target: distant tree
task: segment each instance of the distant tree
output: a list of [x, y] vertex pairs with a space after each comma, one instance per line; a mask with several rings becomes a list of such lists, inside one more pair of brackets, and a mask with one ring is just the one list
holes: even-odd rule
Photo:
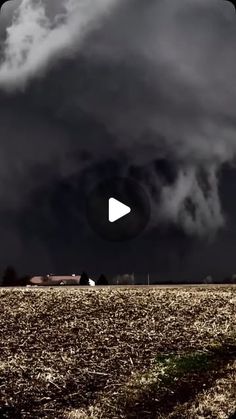
[[80, 283], [79, 285], [83, 286], [87, 286], [91, 285], [89, 283], [89, 278], [87, 273], [85, 272], [83, 272], [80, 279]]
[[26, 275], [24, 276], [19, 278], [17, 282], [17, 285], [21, 286], [25, 286], [30, 284], [30, 279], [32, 278], [28, 275]]
[[236, 274], [233, 274], [231, 278], [233, 280], [231, 282], [234, 284], [236, 284]]
[[109, 285], [108, 281], [105, 275], [103, 274], [101, 274], [101, 275], [96, 283], [96, 285]]
[[206, 276], [203, 280], [203, 283], [206, 284], [212, 284], [213, 283], [213, 279], [211, 275]]
[[5, 271], [3, 275], [2, 282], [2, 286], [16, 286], [18, 281], [18, 277], [16, 271], [13, 266], [8, 266], [5, 270]]
[[113, 279], [113, 283], [119, 285], [133, 285], [134, 283], [134, 274], [126, 274], [122, 275], [119, 275]]
[[222, 283], [227, 284], [228, 284], [232, 283], [232, 279], [229, 277], [225, 277], [222, 282]]

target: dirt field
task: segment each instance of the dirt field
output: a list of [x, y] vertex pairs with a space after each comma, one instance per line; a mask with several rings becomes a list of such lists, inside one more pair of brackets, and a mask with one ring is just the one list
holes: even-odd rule
[[113, 288], [81, 289], [70, 288], [38, 289], [0, 289], [0, 343], [1, 347], [0, 368], [0, 418], [96, 419], [134, 418], [187, 419], [228, 419], [236, 410], [236, 287], [177, 288]]

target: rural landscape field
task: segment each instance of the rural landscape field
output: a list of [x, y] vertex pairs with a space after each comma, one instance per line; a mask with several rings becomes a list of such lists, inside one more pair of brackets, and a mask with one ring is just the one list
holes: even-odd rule
[[208, 287], [144, 288], [121, 287], [93, 288], [48, 288], [0, 289], [1, 324], [0, 393], [0, 418], [94, 419], [148, 418], [173, 419], [190, 418], [226, 419], [234, 417], [236, 410], [236, 286], [222, 287], [212, 286]]

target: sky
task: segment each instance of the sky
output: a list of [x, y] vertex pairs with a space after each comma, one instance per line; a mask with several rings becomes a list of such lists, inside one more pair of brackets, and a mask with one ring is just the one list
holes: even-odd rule
[[[0, 232], [1, 239], [0, 270], [8, 264], [14, 265], [19, 272], [37, 274], [46, 272], [69, 273], [85, 270], [94, 275], [104, 272], [110, 274], [134, 272], [141, 276], [149, 271], [154, 279], [198, 280], [210, 274], [217, 278], [236, 272], [235, 254], [236, 248], [236, 178], [235, 165], [236, 143], [236, 86], [235, 82], [236, 60], [236, 13], [231, 3], [219, 0], [95, 0], [15, 0], [3, 6], [0, 18]], [[109, 243], [97, 236], [90, 228], [84, 210], [86, 197], [95, 183], [114, 175], [132, 177], [140, 182], [147, 192], [151, 207], [151, 219], [144, 233], [129, 242]]]

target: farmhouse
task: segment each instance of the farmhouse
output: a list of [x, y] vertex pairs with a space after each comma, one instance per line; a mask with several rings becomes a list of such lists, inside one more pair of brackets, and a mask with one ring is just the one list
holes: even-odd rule
[[[30, 279], [30, 285], [45, 286], [66, 285], [79, 285], [80, 281], [81, 275], [76, 275], [74, 274], [65, 276], [61, 275], [57, 275], [49, 274], [51, 275], [41, 276], [35, 276]], [[89, 279], [89, 285], [91, 286], [95, 286], [95, 282], [93, 280]]]

